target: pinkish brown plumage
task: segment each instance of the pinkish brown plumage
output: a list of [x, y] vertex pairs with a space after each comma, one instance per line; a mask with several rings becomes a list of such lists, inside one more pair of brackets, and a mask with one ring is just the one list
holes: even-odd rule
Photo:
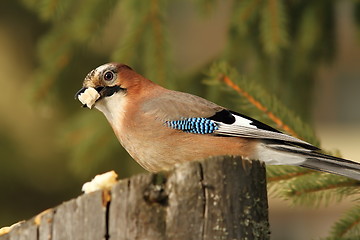
[[178, 163], [203, 159], [211, 156], [228, 155], [238, 155], [248, 159], [258, 159], [268, 164], [285, 165], [297, 165], [314, 169], [346, 176], [360, 180], [360, 164], [351, 161], [330, 156], [319, 153], [317, 148], [306, 142], [280, 132], [256, 120], [232, 111], [197, 96], [189, 94], [166, 89], [143, 77], [124, 64], [109, 63], [92, 70], [85, 78], [82, 89], [77, 93], [76, 97], [85, 92], [87, 88], [93, 88], [97, 90], [100, 96], [93, 105], [103, 113], [111, 125], [120, 143], [139, 164], [149, 171], [154, 172], [168, 170]]

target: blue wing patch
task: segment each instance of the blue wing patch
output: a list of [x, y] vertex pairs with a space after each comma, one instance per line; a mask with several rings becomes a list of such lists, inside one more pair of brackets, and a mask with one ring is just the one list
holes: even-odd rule
[[212, 133], [216, 130], [218, 129], [218, 125], [213, 121], [209, 119], [205, 118], [186, 118], [181, 120], [167, 121], [165, 123], [168, 127], [186, 132], [190, 133], [201, 134], [208, 134]]

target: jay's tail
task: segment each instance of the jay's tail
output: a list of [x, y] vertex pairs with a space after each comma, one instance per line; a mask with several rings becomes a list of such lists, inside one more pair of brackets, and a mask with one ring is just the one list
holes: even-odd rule
[[345, 176], [350, 178], [355, 179], [360, 181], [360, 163], [324, 154], [315, 151], [284, 144], [268, 144], [262, 144], [263, 152], [259, 154], [260, 160], [261, 160], [268, 164], [281, 165], [295, 165], [319, 171]]

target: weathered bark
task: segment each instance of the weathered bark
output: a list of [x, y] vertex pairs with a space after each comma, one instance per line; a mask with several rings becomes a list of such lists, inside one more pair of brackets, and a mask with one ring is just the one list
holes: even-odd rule
[[218, 157], [199, 162], [193, 162], [180, 165], [165, 176], [154, 174], [144, 174], [120, 181], [114, 186], [111, 192], [111, 201], [106, 202], [101, 191], [84, 195], [64, 203], [39, 215], [15, 228], [8, 234], [0, 236], [0, 240], [54, 240], [109, 239], [113, 240], [132, 239], [165, 239], [207, 240], [214, 239], [269, 239], [269, 233], [265, 167], [257, 161], [249, 162], [238, 157]]

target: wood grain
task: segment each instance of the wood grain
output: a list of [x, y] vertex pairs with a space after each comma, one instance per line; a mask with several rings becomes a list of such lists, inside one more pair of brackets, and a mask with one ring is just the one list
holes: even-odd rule
[[101, 191], [79, 196], [56, 207], [48, 210], [17, 226], [8, 233], [0, 236], [0, 240], [87, 240], [91, 239], [102, 240], [123, 240], [127, 239], [166, 240], [208, 240], [217, 239], [221, 240], [248, 239], [269, 239], [268, 208], [266, 187], [265, 168], [260, 162], [256, 161], [249, 162], [238, 157], [227, 157], [213, 158], [198, 162], [191, 162], [176, 166], [173, 171], [163, 174], [143, 174], [119, 181], [111, 190], [111, 200], [106, 202]]

